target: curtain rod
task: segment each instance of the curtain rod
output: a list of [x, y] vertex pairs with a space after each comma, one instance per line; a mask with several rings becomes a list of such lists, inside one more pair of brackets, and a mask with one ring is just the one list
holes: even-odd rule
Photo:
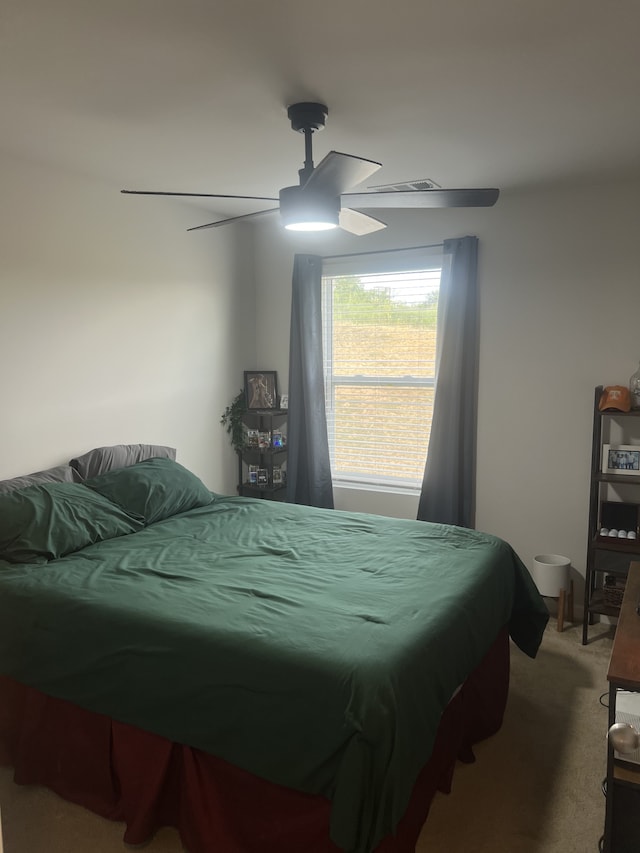
[[440, 241], [439, 243], [429, 244], [402, 248], [398, 248], [382, 250], [367, 251], [355, 253], [351, 253], [328, 256], [322, 256], [322, 260], [328, 260], [345, 258], [366, 255], [383, 254], [397, 252], [402, 252], [425, 249], [443, 247], [444, 243]]

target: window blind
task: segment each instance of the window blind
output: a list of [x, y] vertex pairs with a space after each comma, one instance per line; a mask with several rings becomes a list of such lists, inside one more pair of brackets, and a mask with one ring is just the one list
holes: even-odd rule
[[433, 408], [437, 330], [437, 308], [441, 267], [441, 255], [417, 269], [415, 258], [394, 271], [372, 272], [371, 265], [363, 265], [366, 272], [354, 273], [354, 259], [343, 273], [334, 264], [323, 278], [323, 337], [325, 388], [330, 454], [334, 481], [339, 484], [376, 488], [418, 489], [424, 472]]

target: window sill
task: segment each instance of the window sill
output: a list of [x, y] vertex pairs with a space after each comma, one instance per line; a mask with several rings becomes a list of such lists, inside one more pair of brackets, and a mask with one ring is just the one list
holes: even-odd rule
[[334, 489], [334, 498], [335, 508], [340, 510], [399, 518], [416, 519], [419, 503], [419, 494], [415, 491], [411, 492], [380, 484], [366, 484], [361, 487], [352, 482], [348, 484], [337, 482]]
[[419, 496], [421, 491], [419, 487], [415, 486], [392, 484], [358, 482], [335, 479], [333, 481], [333, 487], [337, 489], [353, 491], [364, 491], [388, 494], [403, 495], [411, 497], [415, 497]]

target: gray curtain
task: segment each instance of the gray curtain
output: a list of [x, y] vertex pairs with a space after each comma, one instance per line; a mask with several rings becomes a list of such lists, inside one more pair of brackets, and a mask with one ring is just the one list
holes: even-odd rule
[[475, 511], [475, 487], [478, 354], [477, 237], [468, 237], [446, 240], [444, 244], [444, 259], [439, 297], [435, 392], [432, 427], [417, 519], [473, 528]]
[[289, 362], [288, 469], [287, 498], [289, 502], [333, 509], [334, 505], [328, 443], [324, 387], [322, 334], [322, 258], [310, 255], [295, 255], [293, 272]]

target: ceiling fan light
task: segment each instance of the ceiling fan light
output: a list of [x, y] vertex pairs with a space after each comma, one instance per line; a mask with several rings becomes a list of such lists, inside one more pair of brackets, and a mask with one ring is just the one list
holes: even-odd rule
[[332, 230], [338, 226], [338, 222], [317, 221], [313, 221], [303, 221], [291, 222], [285, 225], [285, 229], [293, 231], [308, 231], [306, 232]]
[[300, 186], [282, 188], [279, 196], [281, 221], [287, 230], [298, 231], [321, 231], [335, 229], [339, 224], [340, 202], [338, 197], [310, 191], [305, 192]]

